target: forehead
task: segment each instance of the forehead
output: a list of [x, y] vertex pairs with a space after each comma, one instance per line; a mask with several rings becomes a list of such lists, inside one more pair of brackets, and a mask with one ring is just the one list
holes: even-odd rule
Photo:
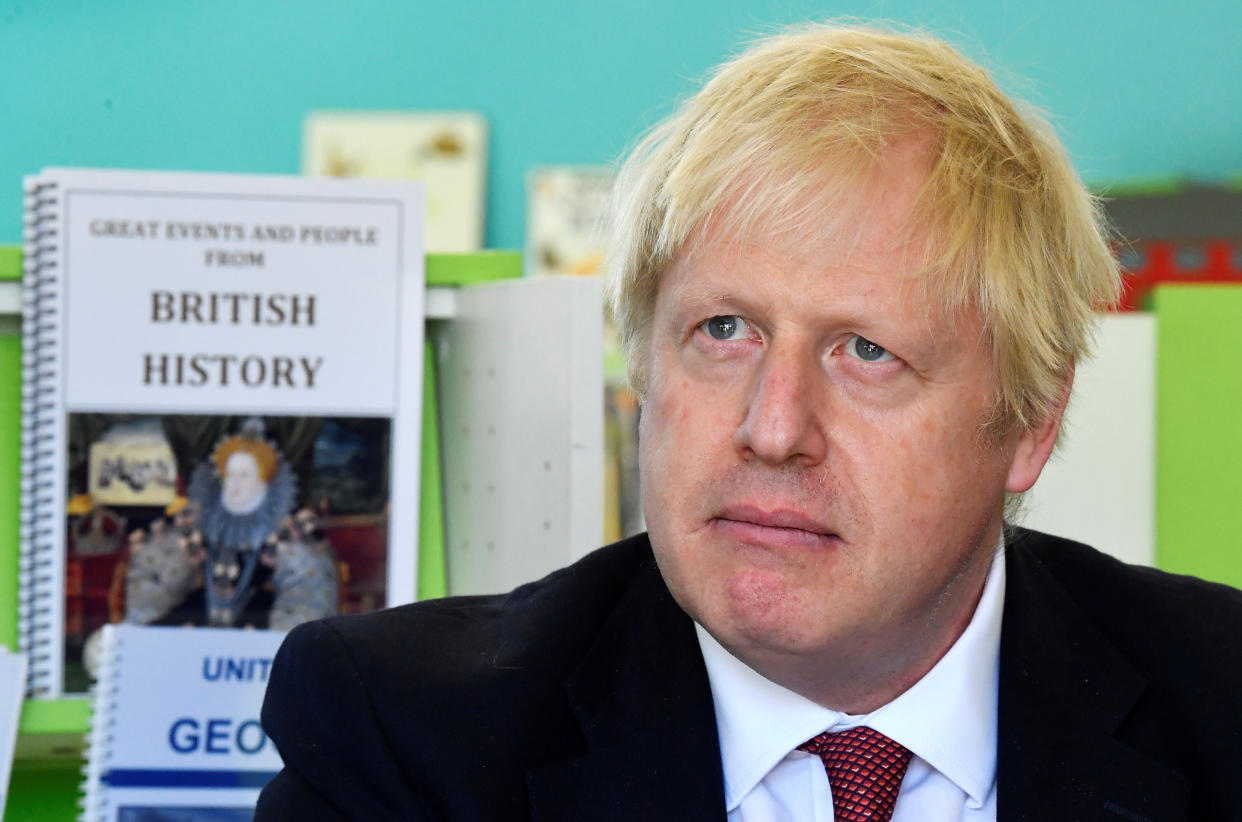
[[846, 150], [803, 167], [774, 172], [763, 168], [740, 169], [723, 189], [717, 206], [688, 234], [673, 262], [707, 254], [719, 256], [765, 245], [814, 248], [828, 244], [835, 245], [834, 254], [843, 259], [858, 253], [874, 255], [901, 250], [920, 250], [928, 245], [932, 221], [924, 204], [932, 166], [938, 149], [938, 136], [932, 132], [921, 132], [894, 139], [873, 156]]
[[[781, 196], [765, 191], [749, 192], [742, 174], [721, 208], [690, 233], [660, 283], [661, 297], [674, 296], [686, 289], [719, 288], [718, 280], [730, 273], [758, 266], [772, 273], [799, 274], [858, 273], [861, 285], [878, 279], [916, 282], [930, 257], [933, 237], [922, 204], [932, 149], [929, 137], [922, 135], [897, 142], [875, 159], [869, 169], [839, 175], [852, 182], [848, 188], [833, 190], [831, 184], [808, 188], [790, 208]], [[811, 175], [831, 182], [835, 170], [830, 165], [815, 169]]]
[[231, 454], [226, 461], [226, 467], [231, 468], [246, 468], [257, 467], [257, 460], [250, 452], [243, 450], [239, 450]]

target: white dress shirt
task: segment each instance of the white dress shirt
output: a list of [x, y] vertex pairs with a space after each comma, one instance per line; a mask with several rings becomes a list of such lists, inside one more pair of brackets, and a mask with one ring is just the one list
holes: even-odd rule
[[994, 822], [996, 815], [996, 730], [999, 645], [1005, 582], [1003, 546], [996, 551], [979, 604], [964, 633], [934, 667], [912, 687], [887, 704], [864, 716], [847, 715], [825, 708], [761, 676], [725, 650], [700, 625], [696, 627], [713, 694], [724, 776], [726, 808], [729, 822], [833, 822], [830, 785], [820, 758], [795, 747], [821, 732], [866, 725], [901, 743], [913, 752], [895, 807], [892, 822]]

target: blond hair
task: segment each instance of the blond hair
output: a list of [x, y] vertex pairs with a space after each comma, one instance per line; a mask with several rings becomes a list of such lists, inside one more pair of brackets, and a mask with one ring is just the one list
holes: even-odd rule
[[723, 223], [728, 235], [818, 227], [845, 206], [891, 144], [919, 133], [934, 136], [930, 173], [916, 206], [915, 229], [927, 236], [925, 256], [926, 294], [947, 311], [977, 310], [990, 336], [999, 385], [990, 427], [997, 432], [1032, 426], [1050, 417], [1061, 403], [1074, 362], [1088, 353], [1093, 311], [1116, 300], [1121, 281], [1096, 202], [1074, 173], [1052, 129], [1033, 111], [1020, 112], [980, 68], [943, 42], [926, 35], [855, 26], [808, 25], [758, 41], [737, 58], [721, 66], [701, 90], [644, 138], [623, 166], [614, 189], [609, 257], [611, 302], [628, 361], [631, 386], [642, 396], [647, 388], [650, 325], [661, 276], [695, 232], [710, 222]]

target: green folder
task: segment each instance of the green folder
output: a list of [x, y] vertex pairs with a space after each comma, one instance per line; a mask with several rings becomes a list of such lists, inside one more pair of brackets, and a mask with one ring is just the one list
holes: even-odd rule
[[1242, 307], [1242, 282], [1237, 285], [1181, 284], [1161, 286], [1156, 290], [1157, 344], [1156, 556], [1158, 568], [1242, 587]]

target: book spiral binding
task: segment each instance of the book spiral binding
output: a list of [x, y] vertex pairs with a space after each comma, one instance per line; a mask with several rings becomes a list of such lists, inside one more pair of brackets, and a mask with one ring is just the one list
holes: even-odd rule
[[58, 388], [59, 366], [56, 342], [59, 320], [56, 296], [61, 284], [58, 255], [60, 244], [58, 184], [37, 178], [26, 180], [23, 243], [21, 450], [19, 546], [18, 646], [28, 657], [27, 695], [44, 697], [53, 691], [54, 608], [61, 607], [57, 597], [55, 496], [53, 454], [55, 431], [54, 397]]
[[121, 640], [114, 625], [105, 625], [101, 635], [99, 676], [91, 689], [93, 709], [87, 734], [87, 758], [81, 769], [83, 778], [78, 803], [81, 810], [78, 822], [101, 822], [109, 818], [107, 791], [103, 790], [103, 778], [111, 769], [116, 719], [114, 715], [119, 683], [119, 665], [123, 651]]

